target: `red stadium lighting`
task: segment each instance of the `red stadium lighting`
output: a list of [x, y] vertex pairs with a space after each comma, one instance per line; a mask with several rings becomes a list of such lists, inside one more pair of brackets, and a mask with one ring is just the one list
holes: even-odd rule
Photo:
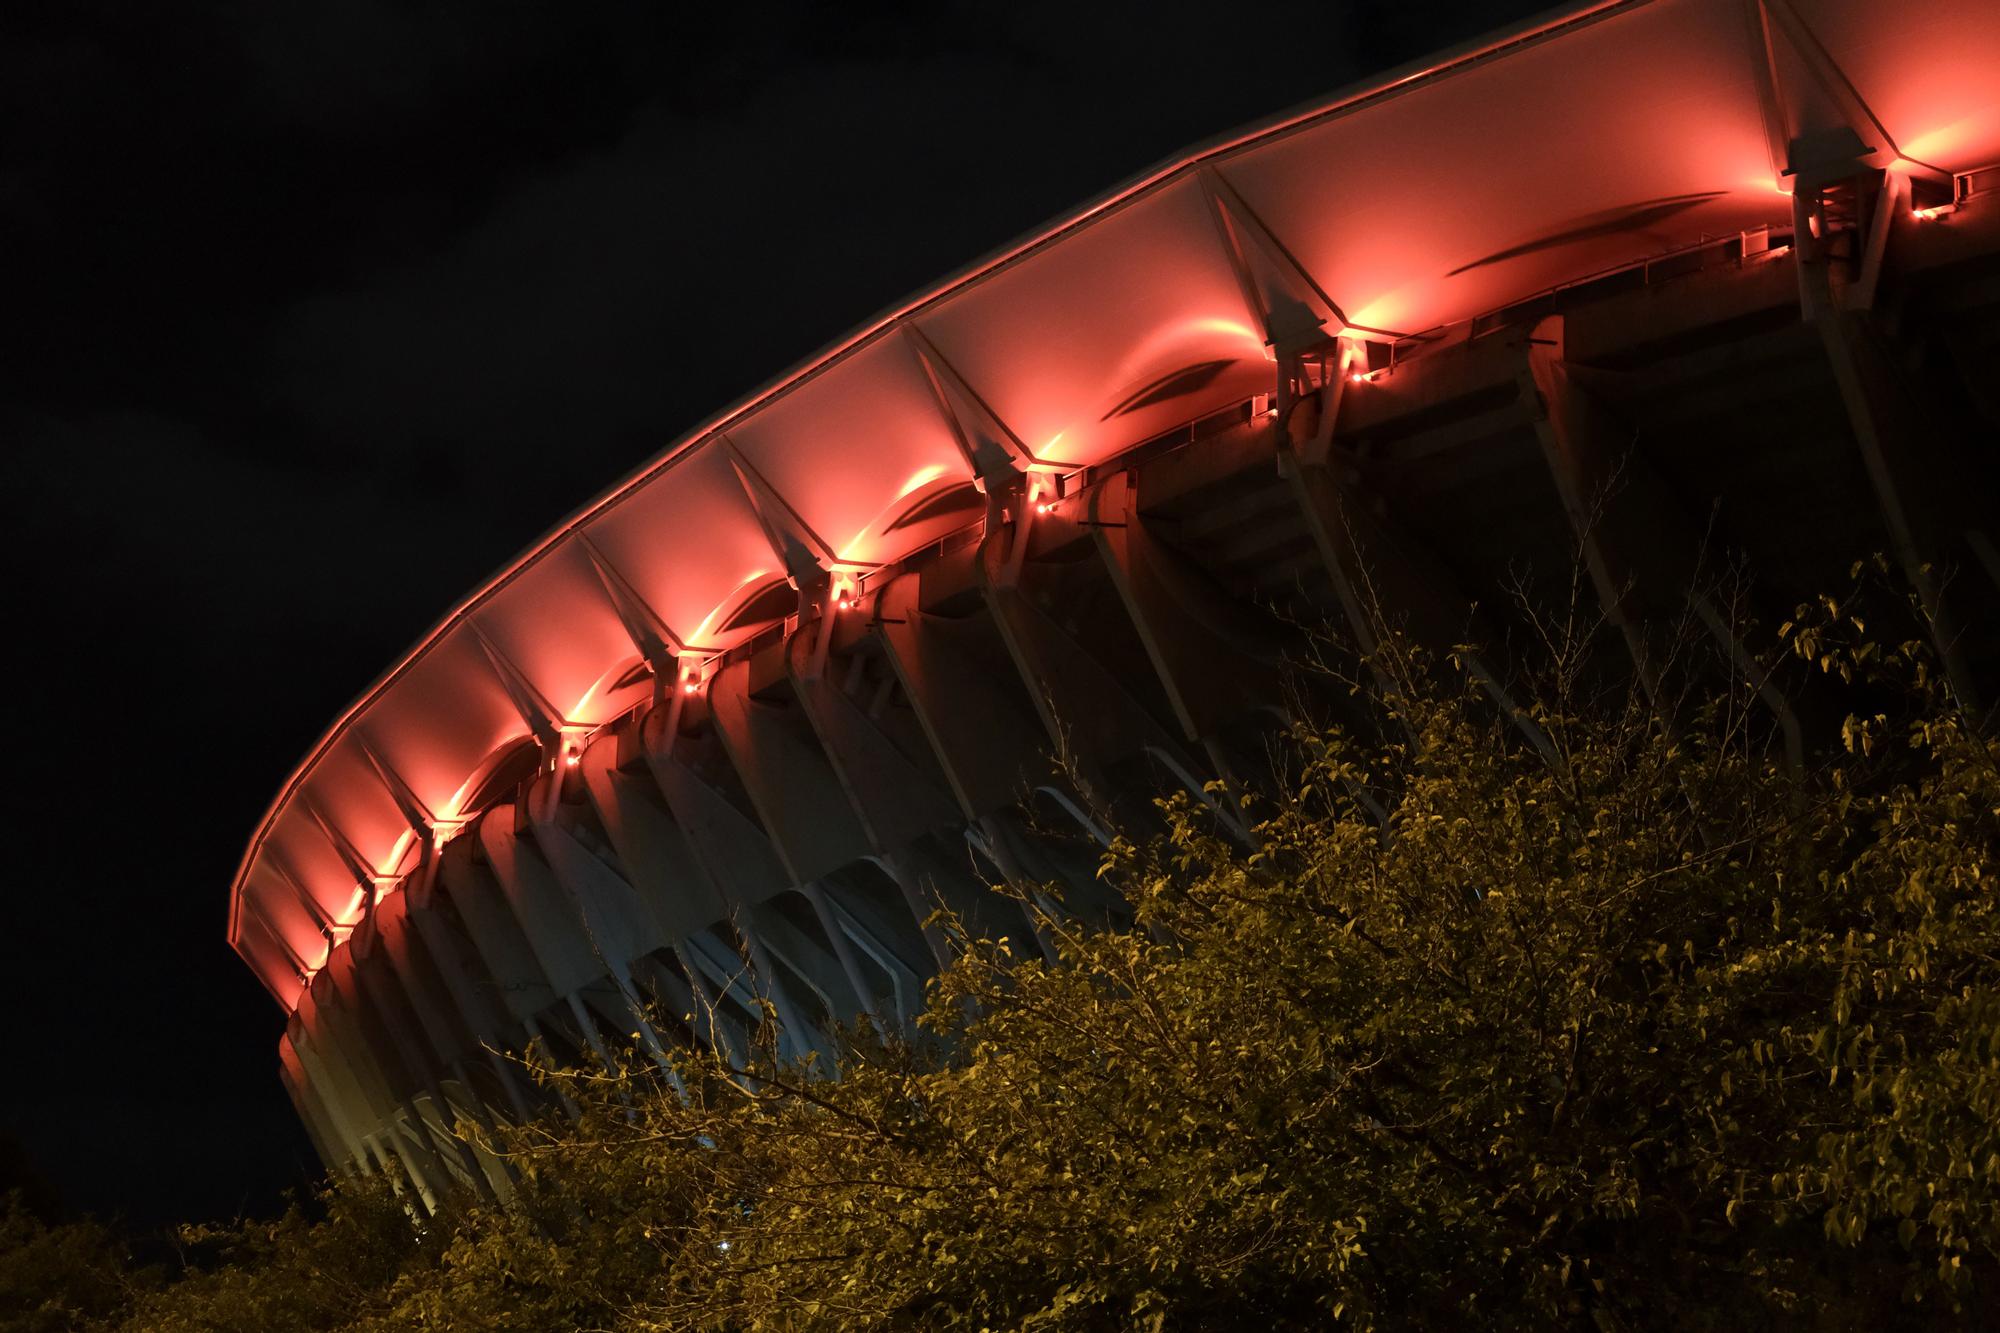
[[[1265, 466], [1297, 449], [1340, 457], [1335, 428], [1391, 438], [1440, 483], [1395, 500], [1416, 509], [1447, 481], [1469, 499], [1488, 469], [1571, 464], [1548, 456], [1473, 461], [1461, 444], [1494, 431], [1486, 413], [1522, 394], [1520, 350], [1498, 334], [1573, 310], [1611, 357], [1660, 363], [1659, 393], [1691, 381], [1668, 346], [1716, 330], [1718, 352], [1750, 335], [1737, 318], [1786, 300], [1769, 258], [1820, 258], [1813, 236], [1869, 236], [1912, 281], [1947, 282], [1990, 258], [2000, 223], [1983, 168], [2000, 157], [2000, 7], [1991, 0], [1905, 0], [1891, 19], [1837, 0], [1759, 6], [1746, 26], [1739, 0], [1549, 0], [1563, 7], [1481, 44], [1188, 150], [1003, 250], [922, 290], [673, 440], [467, 594], [332, 723], [272, 797], [230, 882], [229, 940], [296, 1023], [316, 1080], [290, 1065], [333, 1168], [374, 1171], [377, 1142], [400, 1142], [417, 1106], [377, 1106], [373, 1038], [337, 1015], [359, 967], [400, 970], [411, 924], [436, 912], [485, 914], [462, 973], [468, 987], [513, 974], [517, 901], [564, 959], [593, 957], [595, 923], [534, 886], [596, 871], [562, 839], [532, 847], [591, 738], [610, 805], [565, 813], [604, 825], [591, 850], [616, 872], [691, 819], [744, 795], [754, 882], [822, 790], [837, 805], [866, 764], [868, 829], [811, 838], [806, 877], [932, 837], [930, 760], [949, 765], [969, 818], [1009, 817], [1012, 781], [987, 780], [1015, 749], [1008, 716], [969, 717], [987, 688], [1041, 690], [1041, 632], [1016, 632], [1044, 591], [1068, 612], [1134, 598], [1112, 641], [1077, 649], [1170, 690], [1205, 744], [1266, 696], [1225, 669], [1183, 675], [1212, 632], [1169, 608], [1135, 518], [1125, 546], [1031, 553], [1029, 514], [1052, 516], [1081, 484], [1123, 477], [1122, 501], [1208, 518], [1171, 557], [1195, 576], [1262, 587], [1283, 535], [1321, 526], [1338, 495]], [[1915, 232], [1846, 206], [1855, 173], [1806, 143], [1807, 185], [1774, 179], [1789, 128], [1822, 123], [1830, 110], [1881, 121], [1853, 132], [1901, 161], [1877, 197], [1908, 208]], [[607, 960], [643, 957], [707, 924], [674, 894], [665, 913], [619, 913]], [[523, 1029], [533, 1004], [465, 993], [468, 1049]], [[884, 750], [855, 710], [908, 713], [914, 769]], [[1276, 407], [1341, 382], [1385, 388], [1285, 422]], [[1115, 724], [1093, 738], [1107, 764], [1138, 757], [1144, 733]], [[1457, 521], [1411, 516], [1452, 562]], [[325, 935], [330, 968], [316, 995], [301, 977]], [[1817, 373], [1784, 390], [1786, 406], [1826, 397]], [[347, 937], [377, 895], [381, 914], [349, 955]], [[919, 922], [907, 922], [908, 966], [926, 968]], [[702, 861], [738, 845], [693, 829]], [[1464, 512], [1517, 521], [1499, 494]], [[447, 893], [393, 892], [451, 870]], [[1868, 386], [1825, 411], [1874, 411]], [[1520, 514], [1519, 523], [1567, 522], [1559, 504]], [[797, 705], [781, 727], [764, 701], [775, 692]], [[1305, 540], [1301, 569], [1338, 557]], [[860, 641], [873, 623], [906, 627], [892, 639]]]

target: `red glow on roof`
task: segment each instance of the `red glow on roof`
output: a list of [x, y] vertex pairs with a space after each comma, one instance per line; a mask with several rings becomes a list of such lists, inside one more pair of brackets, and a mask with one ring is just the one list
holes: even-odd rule
[[[325, 947], [319, 921], [356, 921], [365, 903], [351, 859], [388, 881], [418, 854], [408, 810], [412, 797], [443, 834], [496, 762], [531, 730], [469, 621], [550, 707], [565, 734], [597, 727], [652, 697], [650, 674], [631, 670], [641, 651], [576, 536], [583, 534], [677, 642], [724, 650], [770, 621], [731, 626], [732, 617], [779, 582], [782, 567], [730, 455], [733, 449], [845, 566], [894, 560], [934, 540], [965, 513], [897, 527], [928, 488], [942, 494], [972, 479], [956, 433], [901, 325], [917, 329], [1003, 427], [1056, 470], [1096, 464], [1149, 437], [1273, 389], [1273, 356], [1248, 282], [1223, 242], [1197, 170], [1216, 175], [1354, 326], [1423, 330], [1705, 235], [1791, 221], [1757, 93], [1758, 62], [1738, 0], [1607, 0], [1539, 21], [1192, 150], [896, 307], [665, 450], [656, 461], [571, 517], [471, 595], [344, 713], [289, 778], [247, 847], [233, 886], [230, 938], [285, 1003], [297, 990], [288, 953], [308, 960]], [[1860, 0], [1790, 1], [1906, 155], [1961, 171], [2000, 160], [2000, 7], [1971, 0], [1904, 0], [1890, 22]], [[343, 850], [305, 810], [309, 802], [341, 834]], [[1950, 208], [1915, 210], [1927, 223]]]

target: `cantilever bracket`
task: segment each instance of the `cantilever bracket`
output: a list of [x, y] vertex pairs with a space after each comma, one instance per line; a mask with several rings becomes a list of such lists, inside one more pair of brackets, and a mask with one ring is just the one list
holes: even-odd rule
[[974, 477], [976, 486], [987, 498], [987, 532], [997, 531], [1011, 500], [1018, 496], [1009, 547], [1000, 575], [1002, 586], [1013, 586], [1025, 559], [1031, 529], [1043, 496], [1054, 493], [1054, 484], [1043, 477], [1073, 470], [1071, 466], [1040, 457], [1033, 453], [912, 322], [901, 325], [958, 447]]
[[399, 811], [413, 830], [421, 834], [427, 832], [435, 821], [435, 816], [394, 768], [364, 738], [357, 740], [364, 756], [390, 794]]
[[[1907, 156], [1849, 76], [1789, 0], [1752, 0], [1763, 45], [1760, 94], [1765, 98], [1774, 138], [1781, 129], [1786, 135], [1787, 173], [1803, 178], [1799, 183], [1808, 184], [1817, 164], [1800, 156], [1801, 146], [1822, 136], [1797, 137], [1797, 126], [1786, 124], [1782, 113], [1788, 96], [1815, 103], [1818, 120], [1835, 120], [1854, 135], [1868, 166], [1885, 169], [1893, 162], [1919, 174], [1949, 183], [1951, 174], [1938, 166]], [[1788, 88], [1783, 69], [1790, 62], [1798, 75]]]
[[344, 929], [325, 910], [306, 888], [302, 880], [274, 850], [267, 850], [263, 859], [264, 866], [287, 886], [313, 921], [330, 948], [335, 941], [335, 932]]
[[543, 808], [535, 812], [541, 818], [549, 817], [560, 796], [564, 735], [569, 725], [563, 716], [474, 620], [470, 625], [490, 664], [519, 716], [540, 745], [545, 764], [554, 769], [556, 776], [547, 786], [541, 800]]
[[246, 898], [245, 908], [257, 926], [281, 951], [302, 983], [309, 983], [315, 969], [307, 964], [276, 925], [260, 902]]
[[1008, 548], [1000, 571], [999, 586], [1011, 588], [1018, 585], [1025, 562], [1036, 517], [1041, 512], [1043, 484], [1039, 478], [1031, 475], [1023, 480], [1015, 492], [1019, 497]]
[[310, 799], [302, 799], [302, 803], [309, 816], [321, 830], [343, 865], [355, 879], [357, 888], [363, 891], [363, 914], [372, 912], [386, 876], [377, 870], [344, 833]]
[[1258, 319], [1267, 345], [1282, 353], [1321, 342], [1349, 325], [1342, 310], [1216, 169], [1208, 165], [1198, 173], [1218, 235], [1240, 287], [1247, 307]]
[[716, 656], [717, 648], [685, 642], [658, 614], [587, 535], [579, 529], [578, 538], [631, 642], [648, 666], [654, 681], [653, 703], [656, 708], [665, 702], [669, 710], [669, 743], [678, 725], [686, 690], [682, 686], [692, 679], [687, 664]]
[[1328, 464], [1341, 407], [1359, 351], [1351, 340], [1340, 339], [1326, 381], [1317, 391], [1302, 397], [1281, 414], [1282, 428], [1277, 453], [1279, 475], [1286, 473], [1288, 454], [1297, 464], [1316, 467]]
[[719, 437], [772, 549], [785, 568], [788, 579], [800, 594], [801, 619], [808, 607], [817, 607], [819, 618], [811, 671], [815, 679], [829, 654], [834, 619], [841, 600], [853, 591], [853, 575], [879, 567], [874, 563], [842, 559], [768, 481], [726, 436]]
[[468, 623], [485, 656], [517, 713], [550, 758], [558, 757], [565, 719], [517, 665], [511, 661], [475, 619]]
[[708, 652], [684, 641], [646, 601], [584, 531], [575, 533], [631, 643], [646, 663], [654, 678], [654, 703], [658, 704], [679, 680], [681, 658]]
[[912, 322], [901, 326], [929, 384], [955, 442], [983, 492], [996, 482], [1004, 484], [1020, 473], [1066, 471], [1064, 465], [1038, 457], [1000, 417]]
[[435, 872], [438, 842], [436, 817], [395, 769], [362, 737], [357, 742], [366, 758], [419, 842], [420, 852], [419, 874], [427, 877]]
[[874, 567], [869, 563], [843, 560], [725, 434], [715, 437], [723, 448], [771, 548], [784, 567], [788, 579], [802, 591], [822, 583], [836, 570], [863, 570]]
[[1214, 166], [1206, 166], [1197, 173], [1219, 241], [1241, 291], [1247, 309], [1255, 316], [1263, 339], [1278, 363], [1277, 404], [1281, 415], [1290, 410], [1298, 390], [1300, 352], [1324, 343], [1350, 326], [1342, 310]]
[[[1891, 229], [1906, 210], [1951, 203], [1958, 187], [1950, 171], [1905, 154], [1886, 125], [1790, 0], [1744, 0], [1752, 36], [1758, 47], [1755, 76], [1779, 188], [1792, 193], [1795, 250], [1805, 318], [1814, 321], [1825, 308], [1866, 309], [1874, 304]], [[1848, 283], [1830, 303], [1820, 277], [1829, 264], [1831, 237], [1851, 224], [1860, 246]]]

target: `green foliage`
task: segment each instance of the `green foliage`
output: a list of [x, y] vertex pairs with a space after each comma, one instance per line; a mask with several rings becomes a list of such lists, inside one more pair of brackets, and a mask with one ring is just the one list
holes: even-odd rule
[[[859, 1041], [836, 1083], [799, 1087], [780, 1070], [685, 1069], [722, 1096], [650, 1099], [635, 1122], [605, 1119], [613, 1158], [646, 1156], [657, 1142], [696, 1165], [691, 1225], [661, 1237], [660, 1280], [635, 1296], [634, 1327], [1065, 1328], [1588, 1325], [1706, 1327], [1823, 1321], [1855, 1326], [1973, 1310], [1974, 1278], [1992, 1284], [2000, 1226], [2000, 939], [1993, 854], [2000, 829], [2000, 749], [1969, 731], [1905, 647], [1887, 655], [1907, 718], [1850, 724], [1846, 750], [1807, 783], [1763, 751], [1741, 694], [1609, 707], [1575, 697], [1573, 673], [1552, 671], [1531, 714], [1550, 745], [1543, 754], [1477, 705], [1397, 672], [1377, 745], [1328, 728], [1299, 731], [1297, 780], [1255, 812], [1255, 850], [1245, 853], [1190, 796], [1165, 802], [1166, 836], [1114, 846], [1103, 868], [1137, 910], [1133, 929], [1091, 932], [1051, 920], [1060, 966], [975, 940], [933, 991], [922, 1050]], [[1827, 648], [1849, 624], [1835, 604], [1796, 635], [1800, 652], [1882, 678], [1864, 644]]]
[[[506, 1210], [455, 1209], [417, 1230], [387, 1193], [334, 1192], [317, 1213], [200, 1236], [188, 1274], [131, 1305], [131, 1328], [700, 1329], [1685, 1328], [1926, 1326], [1977, 1317], [2000, 1283], [2000, 747], [1961, 717], [1912, 646], [1879, 647], [1849, 606], [1829, 600], [1785, 628], [1785, 638], [1855, 708], [1835, 751], [1802, 773], [1769, 751], [1748, 687], [1603, 699], [1558, 635], [1546, 671], [1517, 690], [1542, 746], [1476, 694], [1432, 687], [1406, 657], [1385, 665], [1374, 732], [1301, 725], [1283, 789], [1247, 802], [1251, 851], [1187, 794], [1162, 802], [1163, 834], [1115, 842], [1102, 866], [1136, 913], [1129, 929], [1044, 918], [1059, 964], [974, 939], [932, 988], [918, 1033], [844, 1033], [838, 1077], [761, 1056], [745, 1069], [686, 1052], [678, 1097], [641, 1061], [607, 1071], [539, 1071], [581, 1109], [577, 1121], [517, 1127], [497, 1144], [521, 1178]], [[90, 1246], [57, 1240], [48, 1271], [91, 1272]]]
[[414, 1229], [398, 1200], [383, 1186], [327, 1190], [310, 1207], [296, 1203], [275, 1221], [246, 1221], [230, 1226], [190, 1226], [176, 1233], [182, 1271], [172, 1286], [136, 1301], [123, 1327], [155, 1333], [258, 1333], [265, 1330], [389, 1330], [407, 1326], [395, 1314], [398, 1279], [424, 1272], [431, 1264], [432, 1238]]
[[57, 1333], [94, 1328], [123, 1308], [135, 1290], [150, 1275], [133, 1269], [121, 1243], [109, 1230], [93, 1222], [50, 1225], [34, 1215], [18, 1192], [0, 1194], [0, 1329], [10, 1333]]

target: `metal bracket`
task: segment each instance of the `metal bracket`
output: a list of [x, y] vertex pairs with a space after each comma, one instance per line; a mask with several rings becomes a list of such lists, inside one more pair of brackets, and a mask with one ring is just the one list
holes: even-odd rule
[[1320, 344], [1349, 326], [1345, 314], [1214, 166], [1206, 166], [1198, 174], [1220, 242], [1246, 303], [1278, 364], [1277, 405], [1281, 416], [1289, 410], [1296, 398], [1300, 351]]
[[656, 706], [679, 685], [681, 658], [711, 654], [714, 650], [695, 647], [683, 640], [646, 601], [581, 528], [575, 534], [631, 642], [650, 668], [655, 682], [654, 701]]
[[546, 757], [552, 760], [558, 758], [565, 721], [561, 713], [546, 698], [520, 668], [509, 659], [477, 621], [472, 620], [469, 626], [519, 717], [542, 746]]
[[1063, 466], [1038, 457], [998, 415], [914, 323], [900, 326], [928, 381], [939, 408], [968, 467], [983, 491], [993, 484], [1010, 482], [1016, 474], [1063, 470]]

